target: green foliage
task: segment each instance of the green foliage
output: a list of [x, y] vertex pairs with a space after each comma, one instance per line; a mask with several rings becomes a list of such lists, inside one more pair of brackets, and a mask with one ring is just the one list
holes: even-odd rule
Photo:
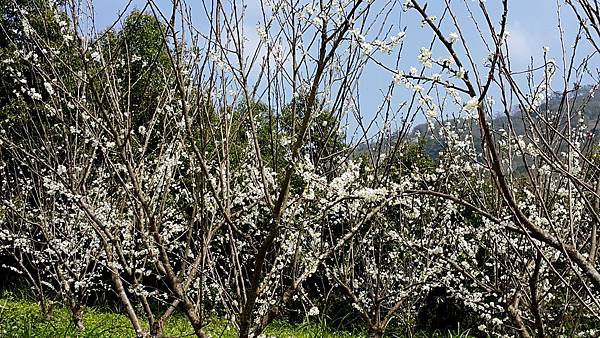
[[[20, 45], [28, 43], [27, 35], [23, 33], [23, 27], [28, 24], [45, 42], [55, 46], [64, 42], [58, 22], [54, 18], [54, 12], [51, 7], [50, 3], [46, 0], [21, 0], [17, 1], [11, 0], [0, 0], [0, 48], [6, 48], [12, 45]], [[28, 22], [24, 22], [22, 17], [23, 13], [27, 13]]]
[[435, 162], [431, 155], [428, 153], [426, 148], [427, 144], [427, 140], [423, 137], [419, 137], [416, 141], [405, 144], [396, 159], [395, 175], [405, 175], [416, 170], [427, 173], [433, 171], [435, 166]]
[[165, 90], [166, 82], [172, 69], [166, 42], [166, 27], [152, 15], [137, 11], [133, 11], [126, 19], [122, 29], [118, 33], [116, 37], [119, 49], [117, 54], [117, 58], [126, 58], [124, 67], [127, 67], [130, 78], [123, 79], [124, 85], [131, 86], [128, 105], [128, 110], [138, 114], [134, 116], [134, 125], [142, 124], [149, 114], [156, 106], [162, 91]]
[[57, 308], [52, 315], [52, 320], [47, 321], [41, 316], [38, 305], [31, 301], [26, 301], [7, 298], [0, 301], [0, 334], [4, 337], [113, 337], [131, 337], [136, 336], [125, 316], [113, 313], [107, 313], [97, 312], [91, 309], [86, 312], [84, 318], [87, 327], [85, 332], [79, 332], [71, 323], [69, 311], [65, 308]]
[[[41, 73], [34, 68], [41, 67], [32, 62], [42, 57], [51, 57], [47, 50], [53, 50], [58, 58], [71, 66], [75, 65], [72, 49], [73, 45], [63, 38], [67, 23], [64, 13], [58, 12], [44, 0], [29, 0], [16, 2], [11, 0], [0, 0], [0, 129], [16, 128], [15, 135], [19, 135], [29, 120], [31, 112], [41, 109], [48, 96], [43, 84], [48, 79], [40, 78], [40, 73], [52, 74], [64, 64], [56, 63], [52, 69], [44, 69]], [[28, 94], [28, 90], [34, 90], [41, 95], [41, 100], [35, 100]], [[18, 54], [24, 49], [34, 51], [36, 55], [23, 56]], [[31, 42], [34, 35], [38, 43]]]
[[[96, 91], [98, 104], [110, 107], [116, 98], [122, 111], [131, 114], [133, 122], [131, 128], [137, 131], [140, 126], [148, 127], [149, 122], [158, 114], [165, 113], [157, 110], [162, 103], [172, 98], [168, 90], [173, 87], [173, 69], [167, 43], [166, 26], [152, 15], [134, 9], [127, 17], [120, 30], [107, 31], [100, 35], [100, 39], [93, 42], [102, 53], [103, 63], [89, 63], [89, 73], [93, 75], [94, 89]], [[103, 82], [115, 80], [121, 94], [116, 97], [112, 97], [102, 92]], [[102, 64], [112, 64], [117, 71], [113, 74], [106, 74], [102, 68]], [[150, 140], [150, 148], [156, 145], [154, 140]], [[116, 79], [106, 79], [107, 75], [116, 77]], [[91, 60], [91, 51], [89, 57]]]
[[416, 333], [413, 338], [471, 338], [470, 331], [468, 330], [463, 330], [459, 329], [455, 331], [437, 331], [432, 333], [420, 332]]
[[[301, 150], [303, 155], [308, 155], [314, 162], [329, 158], [334, 154], [345, 148], [343, 136], [339, 129], [339, 117], [325, 107], [317, 101], [312, 107], [309, 107], [308, 97], [304, 96], [294, 98], [282, 111], [281, 118], [281, 130], [285, 133], [292, 139], [301, 131], [304, 118], [308, 113], [308, 109], [312, 110], [311, 115], [313, 120], [310, 124], [310, 128], [306, 132], [306, 146]], [[330, 163], [324, 168], [332, 169], [337, 163]]]
[[296, 325], [291, 325], [287, 323], [279, 321], [276, 321], [267, 328], [264, 333], [267, 337], [271, 336], [278, 337], [287, 337], [310, 338], [323, 337], [336, 338], [364, 336], [364, 334], [357, 332], [333, 331], [328, 327], [311, 323], [307, 323]]
[[[79, 331], [72, 325], [68, 309], [57, 305], [50, 320], [44, 320], [40, 313], [38, 304], [30, 300], [23, 299], [12, 294], [5, 293], [0, 300], [0, 336], [10, 338], [36, 337], [45, 338], [65, 337], [92, 338], [111, 338], [134, 337], [135, 335], [126, 316], [106, 309], [87, 308], [84, 315], [85, 331]], [[324, 337], [336, 338], [349, 337], [356, 337], [358, 334], [347, 332], [335, 332], [326, 327], [311, 323], [291, 325], [284, 322], [276, 321], [267, 328], [264, 334], [270, 337], [297, 337], [301, 338]], [[181, 314], [175, 314], [168, 322], [165, 329], [165, 336], [172, 337], [181, 337], [190, 336], [193, 331], [186, 318]], [[237, 337], [237, 331], [222, 318], [212, 317], [206, 329], [207, 333], [213, 336], [227, 338]], [[147, 322], [143, 325], [147, 329]]]
[[[135, 333], [125, 315], [103, 308], [89, 308], [85, 310], [84, 320], [86, 327], [84, 332], [79, 331], [72, 325], [68, 309], [56, 305], [50, 320], [45, 320], [40, 313], [39, 306], [35, 302], [10, 293], [4, 293], [0, 299], [0, 336], [8, 338], [27, 338], [31, 337], [48, 338], [64, 337], [79, 338], [113, 338], [134, 337]], [[315, 338], [320, 337], [329, 338], [363, 337], [367, 335], [362, 331], [334, 331], [325, 325], [308, 322], [293, 325], [283, 321], [276, 321], [268, 326], [264, 333], [268, 337], [274, 337]], [[184, 315], [177, 313], [168, 322], [165, 329], [165, 335], [169, 337], [182, 337], [189, 336], [193, 332]], [[237, 332], [225, 319], [218, 317], [212, 317], [205, 331], [212, 336], [226, 338], [237, 338]], [[468, 330], [426, 333], [418, 331], [413, 337], [452, 338], [467, 338], [471, 337]], [[390, 332], [392, 337], [402, 337], [400, 333]], [[148, 323], [143, 323], [146, 329]]]

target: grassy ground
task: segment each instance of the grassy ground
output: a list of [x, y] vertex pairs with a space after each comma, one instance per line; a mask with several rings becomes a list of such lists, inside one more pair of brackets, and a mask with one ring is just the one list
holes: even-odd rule
[[[84, 332], [79, 331], [71, 324], [69, 311], [63, 307], [58, 307], [53, 308], [51, 320], [44, 320], [41, 315], [39, 307], [36, 302], [20, 297], [5, 294], [0, 296], [0, 338], [29, 338], [33, 337], [46, 338], [113, 338], [136, 337], [126, 316], [106, 309], [96, 308], [88, 308], [85, 313], [84, 320], [86, 327]], [[265, 333], [265, 337], [300, 338], [310, 338], [323, 337], [327, 338], [366, 337], [363, 332], [352, 332], [332, 331], [325, 327], [314, 324], [291, 325], [286, 323], [276, 322], [268, 327]], [[193, 337], [191, 327], [185, 318], [180, 315], [174, 315], [166, 325], [165, 334], [169, 337]], [[207, 333], [212, 337], [232, 338], [237, 336], [236, 332], [222, 319], [215, 318], [206, 328]], [[464, 333], [452, 334], [446, 333], [433, 336], [437, 338], [469, 338], [468, 334]], [[431, 336], [427, 335], [417, 335], [422, 338]]]
[[[72, 338], [78, 337], [83, 338], [113, 338], [134, 337], [135, 335], [126, 316], [113, 312], [90, 308], [86, 309], [84, 320], [86, 327], [84, 332], [77, 331], [71, 323], [68, 310], [63, 307], [54, 307], [51, 320], [43, 320], [37, 303], [27, 300], [2, 297], [0, 301], [0, 337], [22, 338], [33, 337], [53, 338], [57, 337]], [[353, 334], [348, 332], [333, 332], [317, 325], [311, 324], [291, 326], [285, 323], [275, 323], [268, 327], [265, 333], [266, 337], [297, 337], [301, 338], [324, 337], [332, 338], [357, 337], [362, 335], [357, 333]], [[171, 318], [166, 327], [165, 334], [170, 337], [193, 337], [191, 327], [184, 317], [175, 315]], [[213, 337], [233, 338], [237, 336], [235, 330], [228, 326], [224, 320], [214, 319], [205, 330]]]

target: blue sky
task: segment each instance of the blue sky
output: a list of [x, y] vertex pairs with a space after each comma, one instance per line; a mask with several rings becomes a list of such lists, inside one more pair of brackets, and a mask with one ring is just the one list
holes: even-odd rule
[[[525, 71], [533, 60], [535, 66], [539, 66], [543, 60], [543, 46], [549, 47], [548, 57], [556, 59], [560, 71], [562, 71], [561, 44], [557, 22], [560, 3], [561, 22], [564, 32], [566, 49], [570, 47], [577, 32], [577, 22], [569, 7], [560, 0], [509, 0], [508, 28], [510, 35], [508, 42], [510, 50], [510, 60], [514, 71]], [[433, 33], [426, 27], [421, 27], [421, 19], [414, 10], [403, 13], [399, 9], [390, 16], [396, 30], [407, 28], [407, 35], [399, 69], [406, 71], [412, 66], [419, 66], [416, 58], [420, 47], [428, 47]], [[378, 69], [376, 65], [370, 65], [361, 80], [361, 106], [372, 107], [381, 103], [383, 90], [388, 86], [393, 75]], [[469, 50], [480, 64], [488, 53], [478, 34], [475, 26], [469, 22], [469, 12], [459, 10], [457, 13], [459, 21], [467, 23], [461, 27], [469, 44]], [[95, 2], [96, 20], [96, 27], [100, 28], [111, 24], [128, 1], [104, 0]], [[249, 0], [244, 2], [247, 6], [246, 19], [244, 24], [250, 45], [255, 45], [257, 40], [256, 25], [262, 21], [258, 4], [259, 0]], [[208, 23], [203, 19], [203, 10], [199, 1], [189, 1], [196, 26], [203, 26]], [[486, 4], [490, 8], [492, 19], [497, 23], [500, 18], [500, 0], [487, 0]], [[430, 14], [440, 17], [443, 0], [428, 1]], [[398, 103], [410, 95], [408, 90], [401, 88], [397, 93], [395, 99]], [[375, 55], [376, 58], [389, 65], [394, 63], [395, 56]], [[479, 13], [476, 0], [464, 0], [472, 9], [475, 14]], [[156, 1], [162, 9], [168, 10], [171, 2], [167, 0]], [[145, 0], [134, 0], [132, 7], [143, 8]], [[479, 25], [485, 25], [481, 16], [476, 18]], [[442, 26], [448, 34], [453, 28]], [[525, 75], [518, 80], [523, 84], [526, 80]], [[452, 3], [464, 4], [463, 1], [456, 0]], [[433, 50], [438, 51], [442, 54], [443, 50], [438, 47]], [[578, 55], [582, 55], [589, 51], [583, 50]], [[422, 117], [416, 121], [423, 121]]]
[[[543, 46], [550, 46], [550, 55], [558, 59], [560, 48], [560, 43], [557, 24], [557, 0], [509, 0], [509, 28], [510, 34], [509, 43], [512, 61], [519, 67], [526, 67], [532, 56], [536, 59], [541, 59]], [[117, 16], [125, 7], [128, 1], [118, 0], [104, 0], [94, 2], [96, 13], [96, 27], [105, 27], [113, 22]], [[420, 28], [419, 19], [414, 10], [404, 14], [404, 25], [409, 26], [407, 40], [408, 49], [416, 50], [420, 47], [419, 43], [430, 39], [432, 33], [426, 28]], [[247, 16], [245, 24], [249, 35], [254, 35], [254, 29], [261, 19], [258, 0], [245, 1], [247, 7]], [[567, 5], [563, 4], [561, 12], [566, 37], [572, 39], [576, 32], [577, 26], [575, 18]], [[206, 23], [202, 20], [203, 14], [200, 2], [190, 1], [194, 19], [201, 23]], [[493, 6], [500, 0], [487, 0], [488, 5], [498, 19], [498, 6]], [[131, 8], [143, 8], [145, 0], [133, 0]], [[168, 10], [171, 2], [167, 0], [158, 0], [157, 2], [161, 8]], [[443, 0], [427, 1], [432, 13], [436, 12], [435, 7], [436, 3], [442, 4]], [[472, 30], [466, 30], [467, 39], [476, 38], [476, 33]], [[477, 50], [477, 45], [472, 51], [484, 55], [482, 50]]]

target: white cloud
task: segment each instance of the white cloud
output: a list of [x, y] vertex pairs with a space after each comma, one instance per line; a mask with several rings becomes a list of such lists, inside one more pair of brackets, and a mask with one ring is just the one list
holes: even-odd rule
[[536, 54], [535, 46], [537, 46], [538, 42], [534, 34], [523, 27], [518, 23], [517, 23], [509, 27], [510, 36], [509, 36], [507, 41], [508, 43], [509, 53], [511, 60], [519, 62], [529, 62], [530, 58]]

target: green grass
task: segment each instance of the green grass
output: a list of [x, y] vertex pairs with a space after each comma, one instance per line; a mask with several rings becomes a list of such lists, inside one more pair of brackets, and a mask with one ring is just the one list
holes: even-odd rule
[[[29, 338], [29, 337], [54, 338], [62, 337], [67, 338], [112, 338], [135, 337], [135, 332], [131, 329], [129, 321], [125, 315], [100, 309], [87, 308], [84, 317], [84, 322], [87, 329], [83, 332], [79, 331], [71, 324], [69, 311], [65, 308], [59, 306], [53, 307], [51, 320], [43, 320], [37, 303], [30, 300], [3, 296], [0, 300], [0, 337]], [[282, 322], [275, 322], [267, 328], [264, 334], [268, 337], [289, 337], [308, 338], [319, 337], [336, 338], [364, 336], [364, 335], [345, 332], [334, 332], [315, 324], [290, 325]], [[169, 337], [193, 337], [192, 330], [186, 319], [181, 315], [174, 315], [167, 324], [165, 330], [165, 335]], [[205, 329], [213, 337], [233, 338], [238, 336], [235, 331], [224, 319], [214, 318]]]
[[[42, 318], [38, 304], [34, 301], [22, 295], [18, 296], [12, 293], [5, 293], [0, 296], [0, 338], [30, 338], [34, 337], [45, 338], [113, 338], [135, 337], [135, 332], [131, 329], [129, 321], [125, 315], [118, 313], [111, 309], [99, 307], [85, 309], [84, 320], [86, 330], [82, 332], [77, 330], [71, 322], [70, 313], [64, 306], [54, 306], [50, 321]], [[281, 321], [276, 321], [266, 328], [264, 333], [265, 337], [300, 338], [313, 338], [322, 337], [329, 338], [366, 337], [364, 332], [354, 332], [334, 331], [324, 325], [309, 323], [292, 325]], [[193, 332], [186, 318], [179, 313], [170, 318], [165, 329], [165, 336], [170, 337], [194, 337]], [[223, 318], [213, 317], [205, 329], [211, 337], [236, 338], [238, 333]], [[431, 334], [417, 333], [414, 338], [470, 338], [468, 330], [454, 333], [442, 332]], [[391, 333], [390, 337], [400, 337]], [[147, 329], [147, 323], [144, 324]]]

